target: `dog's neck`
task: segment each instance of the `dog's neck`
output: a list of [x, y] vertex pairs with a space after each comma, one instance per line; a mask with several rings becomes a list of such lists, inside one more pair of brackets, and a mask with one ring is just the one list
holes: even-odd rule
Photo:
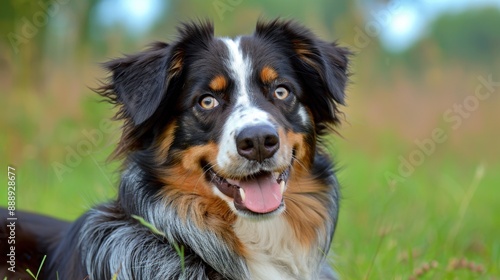
[[317, 279], [318, 264], [320, 263], [321, 256], [318, 248], [303, 248], [298, 241], [289, 224], [283, 216], [277, 216], [263, 220], [259, 220], [246, 218], [238, 218], [234, 226], [235, 233], [248, 251], [247, 264], [252, 279]]

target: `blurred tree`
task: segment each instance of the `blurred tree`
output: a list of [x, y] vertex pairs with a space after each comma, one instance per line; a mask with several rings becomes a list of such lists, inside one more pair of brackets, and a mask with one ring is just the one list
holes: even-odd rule
[[445, 63], [443, 64], [455, 63], [471, 65], [489, 70], [498, 69], [500, 61], [500, 52], [498, 52], [500, 45], [500, 38], [498, 28], [500, 25], [500, 10], [493, 8], [487, 8], [485, 9], [473, 9], [454, 14], [445, 14], [436, 19], [430, 26], [426, 36], [409, 49], [400, 55], [408, 65], [413, 65], [415, 69], [421, 69], [430, 63]]
[[[43, 59], [55, 60], [66, 55], [74, 56], [71, 60], [85, 57], [73, 55], [85, 53], [91, 38], [90, 34], [100, 30], [92, 28], [92, 12], [100, 0], [79, 1], [59, 0], [19, 1], [12, 0], [3, 2], [0, 12], [0, 29], [4, 35], [0, 48], [4, 49], [5, 60], [10, 62], [10, 69], [14, 74], [16, 85], [28, 85], [33, 84], [37, 86], [45, 80], [45, 72], [43, 68]], [[31, 66], [22, 68], [18, 65]], [[59, 47], [64, 44], [64, 48]]]
[[[0, 30], [3, 36], [0, 46], [5, 61], [11, 61], [10, 65], [39, 65], [41, 54], [40, 48], [34, 46], [39, 46], [46, 36], [49, 18], [53, 10], [50, 9], [51, 4], [56, 0], [36, 1], [18, 1], [12, 0], [3, 2], [0, 11]], [[20, 84], [33, 79], [31, 72], [21, 76], [23, 79]], [[20, 67], [12, 67], [11, 71], [15, 72], [20, 71]], [[18, 77], [21, 75], [13, 75]]]
[[50, 14], [52, 13], [50, 7], [55, 0], [37, 1], [5, 1], [2, 5], [2, 9], [0, 9], [0, 29], [4, 34], [5, 38], [16, 54], [19, 52], [22, 45], [27, 43], [31, 40], [35, 40], [38, 41], [43, 40]]
[[417, 75], [422, 74], [431, 67], [441, 68], [447, 65], [454, 65], [462, 69], [476, 70], [481, 69], [487, 71], [500, 70], [500, 38], [498, 28], [500, 25], [500, 10], [493, 8], [484, 8], [482, 9], [472, 9], [464, 11], [460, 13], [448, 13], [442, 15], [429, 25], [426, 35], [405, 51], [401, 53], [390, 53], [382, 49], [378, 57], [386, 57], [400, 67], [410, 70], [412, 73]]
[[169, 4], [165, 17], [155, 26], [155, 31], [160, 31], [164, 34], [172, 34], [172, 27], [177, 25], [179, 21], [201, 18], [203, 19], [207, 18], [215, 22], [216, 33], [225, 36], [231, 36], [247, 32], [251, 32], [254, 24], [258, 18], [269, 19], [280, 17], [287, 19], [294, 19], [302, 22], [323, 35], [333, 35], [340, 37], [341, 34], [347, 34], [352, 33], [352, 15], [357, 13], [357, 6], [354, 1], [330, 0], [315, 0], [304, 2], [299, 0], [279, 1], [256, 0], [252, 1], [234, 0], [215, 0], [211, 1], [197, 0], [191, 0], [179, 1], [171, 0]]
[[499, 47], [500, 49], [500, 10], [493, 8], [486, 9], [474, 9], [458, 14], [448, 14], [444, 15], [434, 22], [429, 33], [428, 37], [438, 45], [440, 52], [443, 58], [456, 60], [464, 60], [470, 62], [485, 64], [491, 63], [500, 56]]

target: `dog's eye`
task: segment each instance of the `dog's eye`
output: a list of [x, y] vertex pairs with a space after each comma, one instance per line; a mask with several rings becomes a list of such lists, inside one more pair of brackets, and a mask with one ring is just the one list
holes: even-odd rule
[[277, 99], [282, 100], [286, 99], [289, 95], [289, 91], [285, 88], [283, 87], [279, 87], [275, 89], [273, 96]]
[[218, 106], [219, 105], [219, 101], [218, 103], [217, 99], [210, 95], [206, 95], [200, 99], [199, 103], [202, 108], [208, 110], [210, 110]]

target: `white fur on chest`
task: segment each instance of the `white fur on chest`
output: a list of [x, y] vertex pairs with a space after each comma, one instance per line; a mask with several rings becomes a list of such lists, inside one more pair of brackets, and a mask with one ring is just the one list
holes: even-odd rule
[[296, 239], [292, 229], [282, 215], [264, 220], [253, 220], [246, 218], [239, 218], [236, 222], [234, 226], [236, 234], [249, 251], [250, 255], [247, 261], [252, 280], [266, 280], [315, 279], [317, 268], [317, 258], [316, 254], [310, 254], [309, 250], [302, 248], [300, 244]]

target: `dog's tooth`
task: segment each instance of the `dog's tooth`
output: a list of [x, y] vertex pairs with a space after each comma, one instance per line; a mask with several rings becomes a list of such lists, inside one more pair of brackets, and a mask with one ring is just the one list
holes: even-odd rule
[[281, 194], [283, 194], [285, 189], [285, 186], [286, 184], [284, 180], [283, 179], [280, 183], [280, 188]]
[[243, 200], [241, 201], [245, 201], [245, 194], [244, 189], [240, 187], [239, 190], [241, 199]]

